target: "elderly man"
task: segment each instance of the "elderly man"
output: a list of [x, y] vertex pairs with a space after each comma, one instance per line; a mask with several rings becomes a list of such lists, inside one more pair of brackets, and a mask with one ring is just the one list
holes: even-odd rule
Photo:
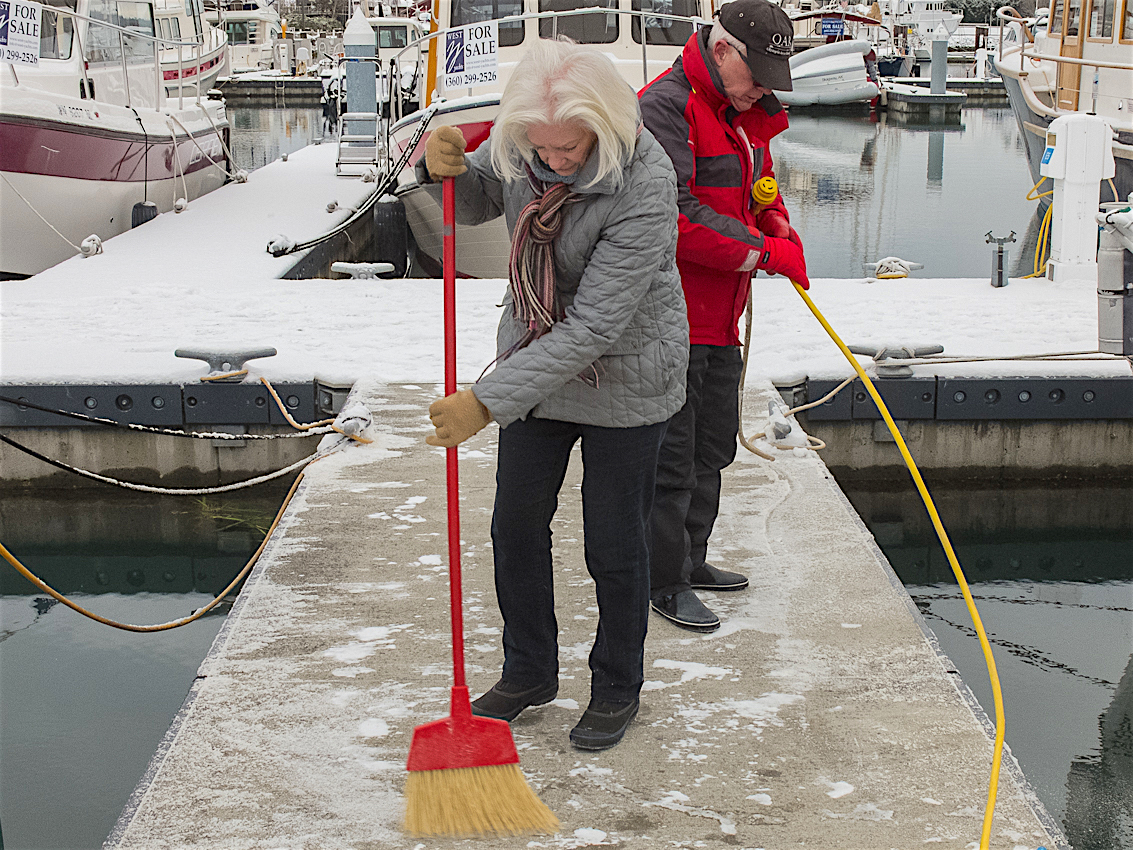
[[691, 350], [684, 407], [672, 418], [662, 445], [652, 514], [651, 609], [682, 628], [707, 633], [720, 627], [720, 619], [700, 601], [694, 590], [731, 591], [747, 587], [747, 577], [706, 564], [707, 543], [718, 513], [722, 470], [735, 459], [738, 425], [738, 395], [741, 366], [738, 320], [746, 305], [755, 269], [782, 275], [809, 287], [801, 241], [790, 225], [781, 196], [768, 205], [757, 205], [752, 197], [755, 182], [774, 173], [768, 141], [788, 126], [787, 116], [772, 90], [792, 90], [789, 62], [793, 47], [792, 25], [784, 11], [767, 0], [733, 0], [722, 6], [713, 25], [692, 36], [675, 64], [643, 90], [639, 98], [645, 124], [669, 154], [677, 174], [679, 219], [677, 260], [688, 309]]

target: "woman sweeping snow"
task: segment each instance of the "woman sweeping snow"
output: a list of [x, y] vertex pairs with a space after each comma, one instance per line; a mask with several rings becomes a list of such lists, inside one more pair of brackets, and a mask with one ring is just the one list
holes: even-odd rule
[[600, 622], [590, 657], [591, 701], [569, 738], [578, 749], [599, 750], [618, 744], [638, 710], [649, 605], [648, 525], [659, 447], [668, 419], [682, 406], [688, 353], [687, 313], [675, 261], [677, 218], [675, 175], [666, 153], [641, 124], [635, 94], [604, 55], [564, 40], [541, 40], [520, 60], [502, 96], [499, 113], [489, 139], [466, 157], [464, 138], [456, 127], [438, 127], [429, 138], [416, 176], [424, 184], [454, 176], [459, 224], [478, 224], [504, 214], [512, 237], [509, 286], [499, 327], [495, 367], [469, 388], [431, 404], [432, 445], [456, 446], [494, 420], [501, 425], [492, 533], [497, 596], [504, 622], [502, 679], [472, 705], [477, 714], [511, 721], [525, 708], [554, 700], [558, 690], [557, 624], [554, 607], [550, 527], [573, 445], [581, 439], [586, 567], [595, 581]]

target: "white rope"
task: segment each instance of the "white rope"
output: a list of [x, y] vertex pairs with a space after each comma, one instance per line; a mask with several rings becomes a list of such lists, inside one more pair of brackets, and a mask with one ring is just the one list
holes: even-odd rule
[[68, 239], [57, 229], [41, 214], [35, 208], [10, 181], [1, 173], [0, 176], [17, 195], [28, 207], [34, 213], [53, 231], [79, 254], [84, 253], [80, 247], [76, 245]]
[[[227, 485], [207, 488], [163, 488], [123, 481], [91, 472], [59, 461], [55, 462], [75, 473], [99, 481], [135, 491], [167, 495], [205, 495], [223, 493], [254, 486], [278, 478], [317, 460], [330, 452], [317, 452], [284, 468], [262, 476]], [[341, 447], [342, 443], [334, 445], [333, 451]]]
[[[188, 138], [206, 159], [214, 166], [221, 170], [229, 177], [238, 182], [246, 182], [247, 176], [245, 172], [242, 177], [236, 173], [231, 172], [226, 168], [214, 160], [200, 145], [194, 136], [176, 116], [167, 112], [167, 117], [178, 124], [186, 134]], [[209, 118], [209, 122], [215, 132], [218, 131], [205, 110], [205, 115]], [[227, 150], [221, 138], [222, 149]], [[230, 162], [231, 160], [231, 153], [229, 152]], [[182, 179], [184, 183], [184, 175]]]
[[[174, 116], [167, 114], [167, 122], [167, 126], [171, 133], [173, 144], [172, 154], [174, 167], [174, 194], [176, 194], [175, 186], [177, 174], [180, 173], [181, 180], [183, 188], [183, 197], [186, 202], [189, 200], [189, 193], [185, 176], [184, 169], [181, 165], [178, 153], [178, 146], [176, 134], [173, 124]], [[186, 131], [190, 139], [193, 137]], [[173, 207], [176, 209], [176, 202]]]
[[228, 162], [232, 165], [235, 161], [235, 157], [224, 140], [223, 135], [216, 126], [212, 118], [204, 104], [198, 103], [197, 105], [202, 111], [220, 142], [222, 149], [228, 157]]

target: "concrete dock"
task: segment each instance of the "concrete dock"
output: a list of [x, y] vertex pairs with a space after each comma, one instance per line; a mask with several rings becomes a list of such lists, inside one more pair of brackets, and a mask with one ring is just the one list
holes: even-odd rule
[[[718, 633], [694, 636], [654, 616], [646, 647], [646, 682], [640, 715], [619, 747], [593, 755], [572, 750], [566, 737], [588, 700], [587, 657], [597, 619], [592, 584], [585, 571], [579, 498], [580, 461], [572, 462], [554, 529], [562, 689], [553, 704], [525, 712], [511, 725], [528, 781], [563, 822], [559, 835], [461, 841], [412, 838], [400, 831], [406, 755], [414, 726], [447, 715], [451, 682], [443, 451], [424, 444], [434, 386], [359, 381], [353, 395], [374, 410], [373, 444], [350, 448], [312, 465], [205, 662], [185, 704], [106, 845], [117, 850], [169, 848], [397, 848], [680, 847], [967, 848], [978, 846], [992, 750], [988, 720], [932, 638], [907, 595], [815, 452], [789, 449], [771, 463], [745, 452], [725, 476], [725, 493], [711, 553], [716, 564], [750, 575], [749, 590], [707, 597], [725, 621]], [[489, 533], [497, 427], [493, 425], [460, 448], [467, 672], [474, 695], [494, 684], [502, 662]], [[990, 846], [1015, 850], [1065, 847], [1065, 840], [1006, 756]], [[749, 388], [746, 405], [764, 410], [775, 389], [765, 380]]]

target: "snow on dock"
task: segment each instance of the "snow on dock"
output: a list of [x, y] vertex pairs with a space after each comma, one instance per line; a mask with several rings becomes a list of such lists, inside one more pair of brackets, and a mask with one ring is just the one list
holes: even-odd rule
[[[405, 759], [414, 726], [447, 715], [451, 682], [443, 451], [425, 446], [426, 408], [436, 388], [376, 382], [356, 387], [355, 395], [374, 411], [376, 441], [314, 464], [200, 671], [190, 696], [106, 846], [119, 850], [166, 848], [573, 848], [595, 845], [641, 848], [706, 847], [971, 848], [978, 842], [992, 750], [986, 719], [947, 660], [939, 656], [915, 608], [815, 452], [781, 452], [773, 464], [745, 453], [725, 477], [723, 508], [713, 540], [717, 562], [750, 575], [750, 590], [707, 597], [725, 623], [715, 634], [693, 635], [654, 617], [650, 624], [641, 712], [618, 747], [594, 755], [572, 750], [566, 735], [589, 700], [587, 658], [596, 622], [594, 591], [583, 562], [578, 460], [573, 461], [554, 529], [561, 674], [558, 700], [523, 714], [512, 725], [527, 779], [563, 822], [561, 834], [470, 842], [413, 838], [400, 833]], [[495, 604], [489, 531], [497, 430], [493, 425], [461, 447], [463, 553], [468, 676], [474, 695], [491, 687], [502, 664], [500, 615]], [[991, 845], [1006, 850], [1063, 847], [1059, 833], [1006, 757]], [[748, 393], [751, 407], [765, 409], [774, 388], [762, 381]]]

